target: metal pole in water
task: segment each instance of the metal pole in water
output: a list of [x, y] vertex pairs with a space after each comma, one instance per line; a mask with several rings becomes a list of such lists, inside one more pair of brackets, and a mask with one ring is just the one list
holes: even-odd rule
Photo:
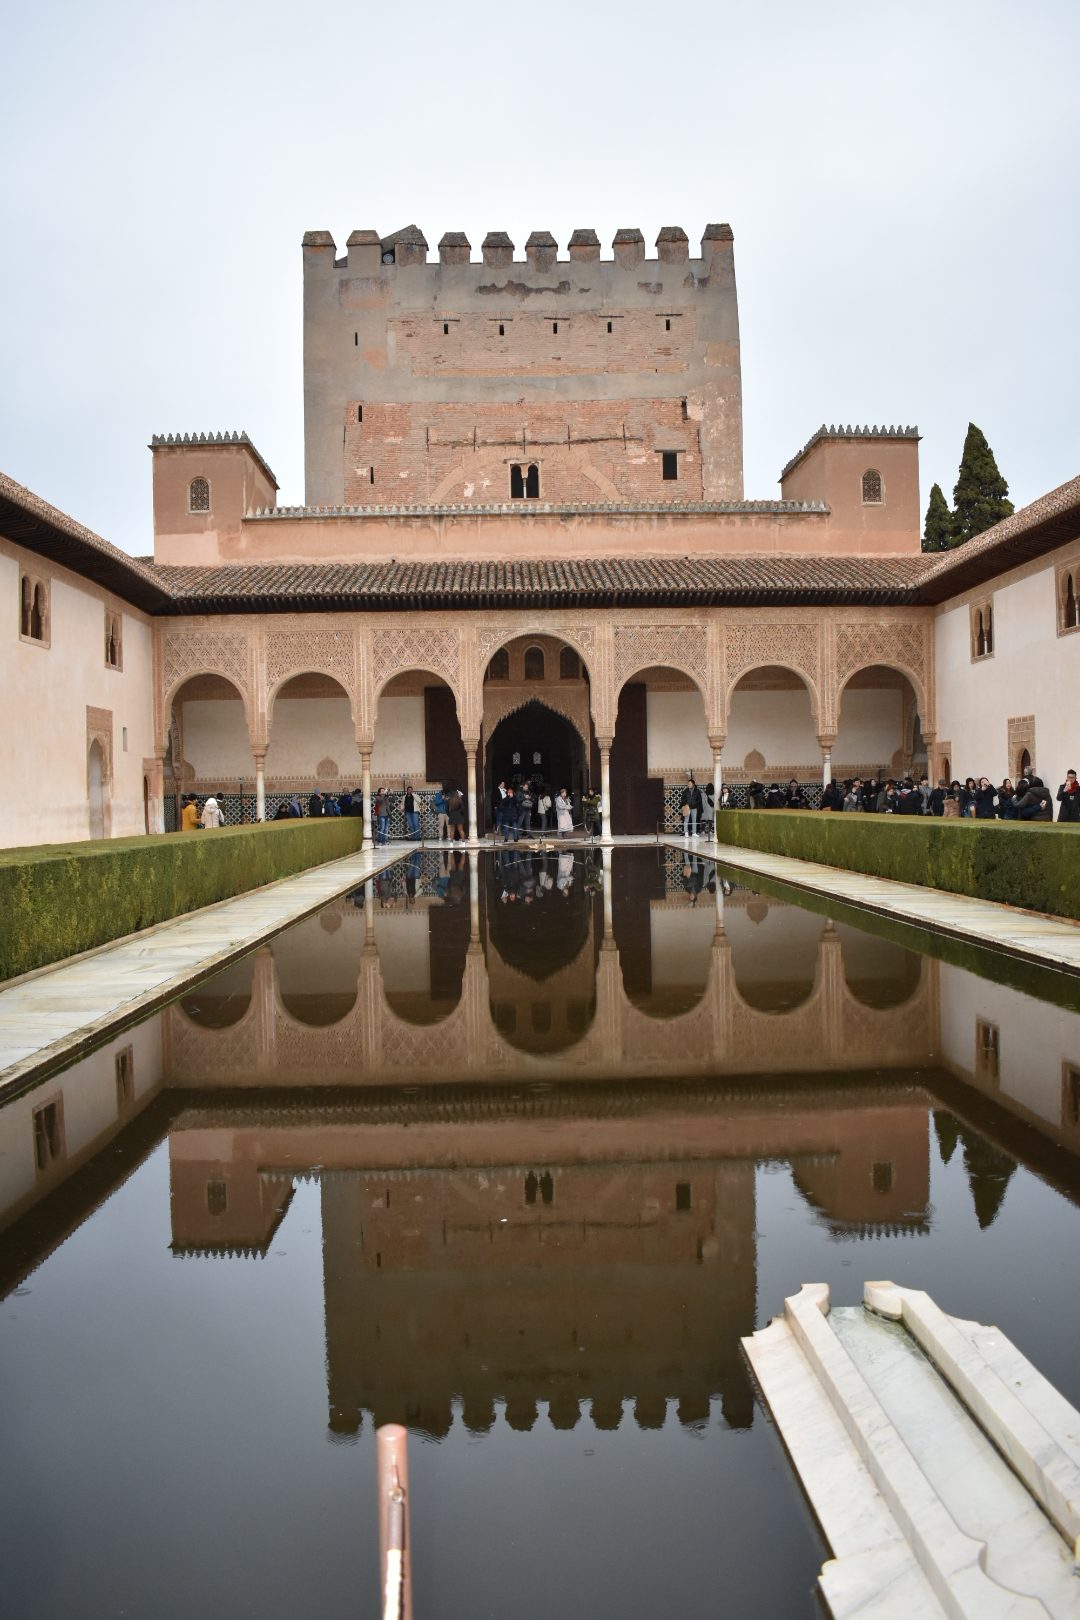
[[383, 1620], [412, 1620], [412, 1603], [409, 1534], [407, 1432], [402, 1425], [389, 1424], [379, 1427], [376, 1437], [379, 1514], [380, 1567]]

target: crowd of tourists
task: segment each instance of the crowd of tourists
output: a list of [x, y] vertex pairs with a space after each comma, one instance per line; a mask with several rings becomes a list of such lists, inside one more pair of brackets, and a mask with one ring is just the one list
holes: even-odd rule
[[[1055, 795], [1031, 767], [1014, 783], [1008, 776], [998, 785], [986, 776], [949, 781], [941, 777], [933, 787], [927, 775], [884, 780], [855, 778], [827, 784], [822, 794], [821, 811], [934, 816], [948, 818], [1054, 821]], [[752, 809], [811, 809], [804, 790], [793, 778], [784, 789], [774, 782], [767, 790], [762, 782], [750, 782], [747, 792]], [[1056, 792], [1057, 819], [1062, 822], [1080, 822], [1080, 787], [1075, 770], [1070, 769]]]

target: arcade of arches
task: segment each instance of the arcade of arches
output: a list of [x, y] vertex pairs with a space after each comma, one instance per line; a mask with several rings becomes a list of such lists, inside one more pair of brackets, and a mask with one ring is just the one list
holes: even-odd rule
[[941, 765], [934, 748], [933, 627], [916, 612], [904, 608], [815, 612], [777, 607], [768, 619], [752, 609], [582, 612], [553, 608], [542, 615], [478, 613], [244, 615], [156, 625], [160, 679], [158, 776], [150, 798], [160, 805], [166, 793], [227, 791], [249, 795], [245, 817], [268, 816], [290, 794], [361, 789], [367, 806], [373, 785], [399, 791], [408, 781], [425, 804], [440, 784], [452, 781], [468, 799], [470, 829], [488, 830], [492, 792], [500, 779], [536, 775], [551, 788], [596, 789], [604, 799], [606, 833], [652, 832], [670, 814], [689, 771], [703, 782], [800, 779], [803, 783]]

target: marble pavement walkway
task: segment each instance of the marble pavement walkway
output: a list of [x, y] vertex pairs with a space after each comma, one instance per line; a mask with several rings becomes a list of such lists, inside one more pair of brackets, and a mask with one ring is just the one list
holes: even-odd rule
[[918, 927], [929, 928], [1047, 966], [1080, 974], [1080, 922], [1054, 918], [1015, 907], [849, 871], [779, 855], [722, 844], [703, 838], [691, 842], [675, 837], [664, 840], [673, 848], [691, 849], [735, 867], [845, 902], [855, 907], [886, 914]]
[[399, 859], [411, 846], [401, 844], [364, 850], [176, 918], [0, 987], [0, 1096], [81, 1055], [118, 1023], [142, 1018], [174, 998], [195, 976], [204, 977]]

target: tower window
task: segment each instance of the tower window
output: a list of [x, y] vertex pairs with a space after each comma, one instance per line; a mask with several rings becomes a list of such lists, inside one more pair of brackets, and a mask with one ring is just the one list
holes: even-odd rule
[[444, 321], [443, 326], [443, 334], [444, 336], [449, 334], [449, 323]]
[[354, 331], [354, 346], [358, 346], [358, 331]]
[[510, 464], [510, 498], [515, 500], [520, 499], [538, 499], [540, 493], [539, 468], [537, 464], [533, 463], [526, 466], [519, 464]]
[[193, 513], [210, 512], [210, 488], [208, 480], [203, 477], [195, 477], [189, 485], [189, 511]]
[[357, 423], [363, 423], [363, 408], [362, 404], [358, 404], [357, 409]]
[[883, 487], [881, 473], [875, 469], [867, 469], [862, 476], [862, 504], [883, 504]]
[[558, 322], [553, 320], [552, 327], [552, 333], [557, 336], [558, 330]]
[[505, 329], [504, 324], [500, 323], [498, 328], [498, 332], [500, 337], [505, 335]]
[[207, 1212], [214, 1218], [226, 1213], [228, 1206], [228, 1191], [226, 1182], [220, 1178], [206, 1181], [205, 1193]]
[[370, 485], [374, 485], [375, 479], [373, 466], [368, 468], [369, 474], [369, 481]]
[[662, 481], [678, 481], [678, 451], [662, 451], [661, 455], [662, 463]]
[[606, 324], [607, 333], [610, 335], [613, 331], [613, 323], [609, 320]]
[[675, 1211], [686, 1212], [691, 1210], [691, 1183], [676, 1183], [675, 1190]]
[[671, 328], [671, 322], [670, 318], [665, 318], [665, 331], [670, 332]]

